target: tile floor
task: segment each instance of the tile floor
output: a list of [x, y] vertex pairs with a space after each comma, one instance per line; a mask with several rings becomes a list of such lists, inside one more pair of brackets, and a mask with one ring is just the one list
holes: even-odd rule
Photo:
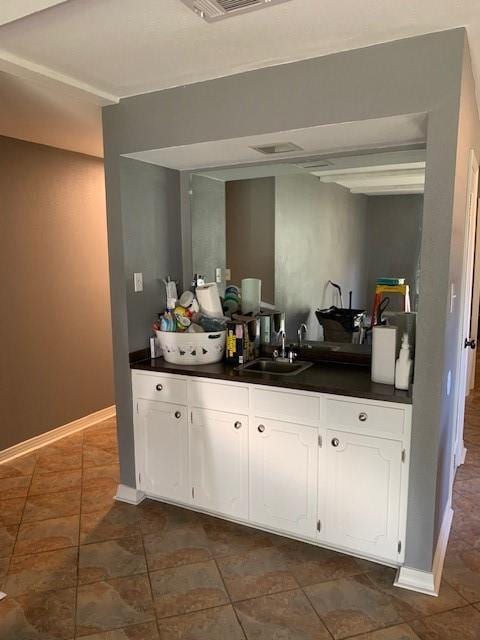
[[0, 466], [0, 588], [9, 594], [0, 604], [0, 640], [250, 640], [338, 640], [351, 637], [360, 640], [480, 640], [480, 391], [473, 394], [467, 409], [465, 437], [469, 451], [466, 464], [459, 469], [455, 489], [455, 517], [440, 596], [433, 598], [392, 587], [394, 570], [149, 500], [137, 507], [113, 502], [118, 473], [114, 419]]

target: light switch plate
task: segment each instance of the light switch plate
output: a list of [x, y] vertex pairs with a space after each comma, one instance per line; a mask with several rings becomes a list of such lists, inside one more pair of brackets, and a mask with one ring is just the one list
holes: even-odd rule
[[216, 283], [221, 283], [222, 281], [222, 269], [220, 268], [216, 268], [215, 272], [216, 276]]
[[141, 273], [134, 273], [134, 291], [137, 292], [142, 292], [143, 290], [143, 274]]

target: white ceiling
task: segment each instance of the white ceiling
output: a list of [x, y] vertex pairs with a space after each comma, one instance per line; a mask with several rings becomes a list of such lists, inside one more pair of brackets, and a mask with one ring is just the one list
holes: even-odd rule
[[22, 18], [26, 16], [62, 3], [66, 0], [2, 0], [0, 6], [0, 25]]
[[478, 82], [480, 66], [480, 2], [474, 0], [295, 0], [214, 23], [206, 23], [178, 0], [71, 0], [58, 4], [43, 0], [2, 0], [5, 5], [4, 20], [11, 20], [18, 5], [18, 15], [53, 4], [57, 5], [0, 26], [0, 70], [31, 77], [50, 78], [69, 84], [102, 104], [122, 97], [227, 75], [243, 71], [354, 48], [459, 26], [467, 26]]
[[426, 148], [404, 149], [368, 152], [357, 155], [324, 156], [313, 158], [287, 161], [274, 164], [267, 162], [255, 165], [238, 166], [216, 169], [204, 169], [194, 172], [199, 175], [223, 182], [295, 174], [311, 174], [324, 183], [334, 183], [348, 189], [353, 193], [372, 196], [378, 195], [420, 194], [424, 192], [426, 159]]
[[[176, 147], [172, 147], [128, 154], [128, 157], [177, 170], [192, 170], [252, 163], [270, 163], [275, 160], [332, 153], [338, 153], [361, 149], [374, 149], [424, 143], [426, 138], [426, 117], [423, 113], [414, 115], [398, 116], [355, 122], [314, 127], [233, 139], [214, 141]], [[262, 154], [251, 148], [260, 145], [277, 143], [292, 142], [302, 148], [302, 152], [274, 154], [273, 158]]]

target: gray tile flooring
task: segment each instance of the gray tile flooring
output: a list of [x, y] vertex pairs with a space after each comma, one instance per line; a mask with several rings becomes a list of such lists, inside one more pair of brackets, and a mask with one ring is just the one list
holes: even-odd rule
[[0, 466], [0, 588], [9, 594], [0, 604], [0, 640], [264, 640], [340, 640], [347, 637], [362, 640], [480, 640], [480, 392], [473, 393], [467, 408], [465, 437], [468, 448], [466, 464], [459, 469], [455, 489], [455, 517], [440, 596], [434, 598], [392, 587], [394, 571], [368, 562], [149, 500], [136, 507], [113, 501], [119, 471], [114, 419]]

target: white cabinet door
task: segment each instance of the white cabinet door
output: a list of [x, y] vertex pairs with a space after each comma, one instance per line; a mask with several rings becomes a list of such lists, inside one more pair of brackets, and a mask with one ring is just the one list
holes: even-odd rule
[[140, 447], [138, 459], [143, 461], [141, 472], [141, 480], [140, 485], [143, 490], [156, 496], [183, 502], [191, 502], [191, 489], [188, 474], [188, 429], [187, 408], [182, 405], [143, 400], [139, 400], [136, 421], [138, 428], [138, 438], [135, 445]]
[[298, 424], [261, 418], [256, 418], [250, 434], [250, 521], [301, 536], [314, 538], [316, 533], [318, 445], [318, 432], [316, 428]]
[[402, 454], [402, 443], [397, 441], [333, 430], [327, 430], [326, 449], [326, 468], [322, 474], [325, 491], [325, 513], [320, 515], [322, 523], [320, 538], [334, 545], [349, 548], [358, 552], [386, 559], [398, 560], [399, 527], [401, 488]]
[[193, 409], [191, 413], [190, 438], [190, 457], [192, 485], [194, 492], [194, 504], [200, 507], [240, 519], [248, 519], [248, 416], [201, 409]]

